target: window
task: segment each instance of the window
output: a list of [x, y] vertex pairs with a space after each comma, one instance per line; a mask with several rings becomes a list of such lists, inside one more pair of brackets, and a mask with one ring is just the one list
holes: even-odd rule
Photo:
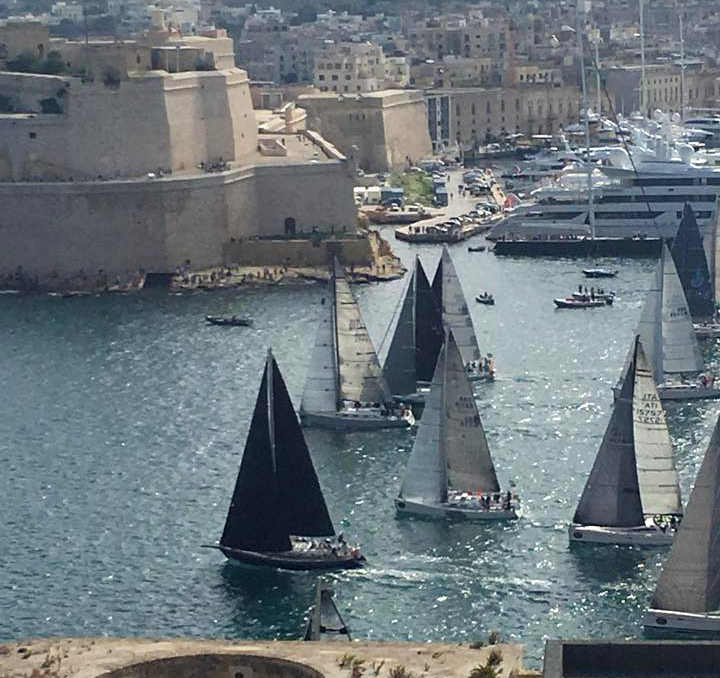
[[318, 77], [319, 82], [320, 81], [324, 81], [325, 80], [325, 76], [324, 74], [320, 74]]
[[336, 81], [338, 80], [338, 76], [337, 74], [333, 74], [331, 77], [332, 81]]
[[473, 116], [476, 115], [476, 107], [474, 103], [471, 106], [471, 113]]
[[345, 76], [345, 80], [351, 80], [351, 76], [350, 74], [346, 74]]

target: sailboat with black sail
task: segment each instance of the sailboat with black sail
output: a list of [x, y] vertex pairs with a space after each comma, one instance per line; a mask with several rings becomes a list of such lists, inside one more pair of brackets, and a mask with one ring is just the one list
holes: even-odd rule
[[715, 387], [712, 378], [707, 375], [700, 376], [704, 367], [688, 306], [672, 257], [666, 245], [663, 245], [660, 259], [645, 303], [637, 330], [651, 366], [661, 400], [686, 400], [716, 398], [720, 397], [720, 389]]
[[395, 406], [366, 326], [361, 316], [358, 305], [339, 263], [335, 259], [330, 280], [329, 304], [323, 299], [315, 345], [300, 407], [300, 415], [303, 425], [343, 430], [370, 430], [386, 428], [405, 428], [415, 423], [410, 408]]
[[501, 492], [495, 469], [470, 383], [453, 332], [449, 330], [435, 369], [430, 391], [395, 505], [398, 515], [414, 515], [432, 518], [459, 518], [473, 520], [504, 520], [518, 518], [519, 498], [510, 491]]
[[720, 419], [716, 425], [687, 504], [685, 517], [679, 529], [669, 556], [662, 571], [644, 621], [644, 626], [648, 628], [720, 635]]
[[269, 350], [241, 464], [220, 543], [209, 547], [220, 549], [227, 558], [246, 563], [295, 570], [342, 569], [361, 567], [365, 560], [357, 548], [349, 546], [341, 535], [336, 535], [301, 428], [281, 374], [273, 356]]
[[686, 202], [678, 230], [672, 245], [671, 252], [687, 301], [697, 338], [709, 338], [720, 336], [720, 326], [717, 322], [714, 289], [702, 236], [690, 205]]
[[609, 422], [569, 530], [570, 541], [603, 544], [658, 546], [671, 543], [677, 525], [683, 513], [677, 475], [673, 460], [673, 452], [665, 416], [640, 338], [636, 336], [633, 342], [630, 361], [624, 368], [619, 394], [615, 401]]
[[429, 389], [427, 385], [431, 379], [443, 339], [442, 313], [433, 293], [419, 257], [416, 257], [412, 272], [395, 314], [397, 319], [383, 367], [383, 372], [389, 388], [395, 400], [413, 404], [423, 404]]
[[465, 296], [448, 248], [444, 244], [442, 255], [432, 282], [432, 289], [441, 308], [443, 323], [446, 330], [452, 331], [468, 375], [471, 381], [492, 381], [494, 377], [494, 368], [490, 355], [482, 359], [476, 335]]

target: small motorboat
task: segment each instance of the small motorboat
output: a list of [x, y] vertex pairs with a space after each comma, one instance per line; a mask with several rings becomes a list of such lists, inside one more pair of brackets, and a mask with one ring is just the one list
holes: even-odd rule
[[599, 268], [595, 268], [593, 269], [583, 269], [583, 273], [586, 277], [591, 278], [609, 278], [616, 277], [618, 273], [618, 270], [614, 270]]
[[486, 247], [487, 246], [481, 245], [479, 246], [469, 246], [468, 248], [468, 252], [481, 252], [485, 251]]
[[599, 300], [604, 302], [607, 304], [612, 304], [615, 297], [615, 293], [611, 291], [610, 292], [600, 291], [596, 291], [589, 294], [585, 293], [577, 292], [573, 292], [572, 297], [576, 299], [584, 299]]
[[495, 302], [492, 294], [486, 292], [482, 294], [476, 296], [476, 302], [486, 305], [494, 305]]
[[253, 325], [252, 319], [248, 318], [234, 316], [228, 317], [207, 315], [205, 318], [206, 322], [213, 325], [222, 326], [238, 326], [249, 327]]
[[613, 302], [598, 299], [594, 299], [588, 296], [577, 297], [558, 298], [553, 300], [557, 308], [567, 309], [580, 308], [595, 308], [609, 305]]

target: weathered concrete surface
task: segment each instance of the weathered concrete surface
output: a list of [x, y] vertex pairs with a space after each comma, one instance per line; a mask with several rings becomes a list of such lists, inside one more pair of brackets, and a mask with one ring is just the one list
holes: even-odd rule
[[[289, 660], [310, 667], [326, 678], [353, 678], [351, 663], [340, 665], [345, 654], [363, 661], [362, 678], [389, 678], [390, 669], [402, 667], [415, 678], [467, 678], [473, 668], [486, 662], [489, 653], [493, 648], [502, 652], [501, 678], [540, 675], [522, 670], [522, 646], [517, 644], [488, 646], [477, 650], [457, 644], [393, 642], [291, 642], [187, 640], [183, 639], [150, 640], [132, 639], [46, 639], [0, 645], [0, 678], [25, 678], [29, 676], [56, 678], [94, 678], [110, 672], [113, 678], [128, 678], [172, 675], [181, 678], [185, 675], [200, 678], [203, 674], [198, 668], [213, 655], [237, 655], [239, 665], [243, 655], [270, 657]], [[161, 664], [120, 671], [125, 667], [176, 657], [205, 656], [188, 662], [188, 673], [181, 672], [181, 662], [173, 661], [173, 671], [160, 670]], [[216, 675], [216, 668], [203, 675]], [[256, 670], [252, 673], [258, 677], [264, 672]], [[280, 675], [276, 670], [268, 673]]]

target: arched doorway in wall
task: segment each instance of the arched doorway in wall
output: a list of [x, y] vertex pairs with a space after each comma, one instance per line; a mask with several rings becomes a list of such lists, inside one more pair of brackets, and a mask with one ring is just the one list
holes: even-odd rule
[[284, 230], [285, 234], [290, 235], [294, 235], [296, 232], [296, 221], [294, 217], [287, 217], [284, 221]]

